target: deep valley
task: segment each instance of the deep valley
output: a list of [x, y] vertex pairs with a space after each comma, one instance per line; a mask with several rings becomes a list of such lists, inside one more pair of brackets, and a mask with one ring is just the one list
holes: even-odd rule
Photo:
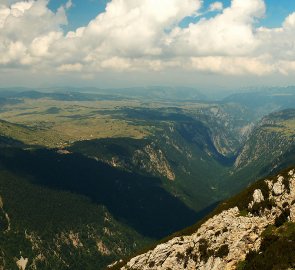
[[[17, 262], [26, 261], [26, 269], [102, 269], [116, 260], [127, 257], [186, 227], [191, 226], [211, 212], [220, 202], [239, 192], [257, 180], [280, 171], [294, 164], [295, 134], [295, 120], [294, 91], [290, 88], [256, 92], [256, 103], [248, 103], [254, 93], [234, 94], [221, 100], [211, 100], [191, 89], [182, 89], [186, 99], [182, 100], [176, 91], [164, 88], [162, 93], [158, 88], [152, 89], [145, 96], [140, 89], [113, 90], [85, 89], [42, 89], [38, 90], [20, 89], [1, 89], [0, 94], [0, 211], [0, 261], [5, 269], [17, 269]], [[282, 94], [281, 98], [274, 98], [278, 93]]]

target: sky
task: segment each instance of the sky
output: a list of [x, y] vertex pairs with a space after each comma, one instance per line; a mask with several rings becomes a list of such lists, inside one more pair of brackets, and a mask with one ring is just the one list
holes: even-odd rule
[[0, 0], [0, 77], [1, 87], [10, 86], [77, 86], [122, 87], [155, 85], [188, 86], [205, 89], [217, 89], [265, 86], [280, 86], [295, 85], [295, 0], [225, 0], [221, 1], [207, 0], [53, 0]]

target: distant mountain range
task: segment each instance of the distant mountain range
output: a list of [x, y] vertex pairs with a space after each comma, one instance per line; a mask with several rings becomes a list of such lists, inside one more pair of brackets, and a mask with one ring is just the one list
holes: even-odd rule
[[0, 97], [11, 98], [33, 98], [31, 99], [49, 98], [59, 100], [75, 100], [80, 101], [102, 99], [110, 100], [119, 98], [155, 100], [162, 101], [194, 101], [205, 100], [206, 96], [199, 91], [193, 88], [183, 87], [167, 87], [156, 86], [152, 87], [143, 87], [116, 89], [83, 88], [68, 87], [66, 88], [50, 88], [36, 89], [16, 88], [0, 89]]

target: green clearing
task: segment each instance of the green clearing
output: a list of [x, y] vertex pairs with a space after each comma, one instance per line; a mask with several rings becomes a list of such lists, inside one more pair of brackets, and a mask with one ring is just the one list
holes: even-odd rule
[[1, 135], [15, 138], [29, 145], [37, 145], [49, 147], [62, 147], [67, 146], [73, 142], [98, 138], [121, 137], [142, 138], [148, 135], [150, 131], [148, 127], [138, 125], [128, 122], [123, 119], [116, 119], [109, 115], [108, 111], [117, 108], [137, 105], [122, 101], [120, 102], [95, 101], [91, 102], [61, 101], [42, 99], [35, 100], [25, 99], [23, 103], [3, 106], [0, 115], [0, 119], [16, 124], [16, 125], [1, 123]]

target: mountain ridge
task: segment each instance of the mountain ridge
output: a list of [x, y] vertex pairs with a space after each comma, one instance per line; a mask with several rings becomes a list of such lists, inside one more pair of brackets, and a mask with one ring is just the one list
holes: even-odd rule
[[[125, 270], [138, 269], [146, 270], [165, 269], [224, 269], [287, 269], [294, 266], [295, 254], [291, 252], [295, 245], [295, 171], [293, 166], [273, 177], [261, 180], [234, 197], [220, 204], [218, 208], [202, 222], [173, 236], [169, 241], [162, 243], [149, 251], [131, 259], [124, 263], [116, 263], [108, 268]], [[270, 238], [275, 245], [284, 234], [278, 230], [287, 229], [289, 236], [289, 242], [290, 256], [285, 255], [289, 260], [285, 261], [275, 258], [271, 258], [271, 247], [265, 245]], [[265, 261], [263, 254], [269, 258], [274, 267], [283, 267], [281, 268], [269, 268], [269, 263], [261, 268], [261, 261]], [[284, 249], [284, 253], [289, 252]]]

